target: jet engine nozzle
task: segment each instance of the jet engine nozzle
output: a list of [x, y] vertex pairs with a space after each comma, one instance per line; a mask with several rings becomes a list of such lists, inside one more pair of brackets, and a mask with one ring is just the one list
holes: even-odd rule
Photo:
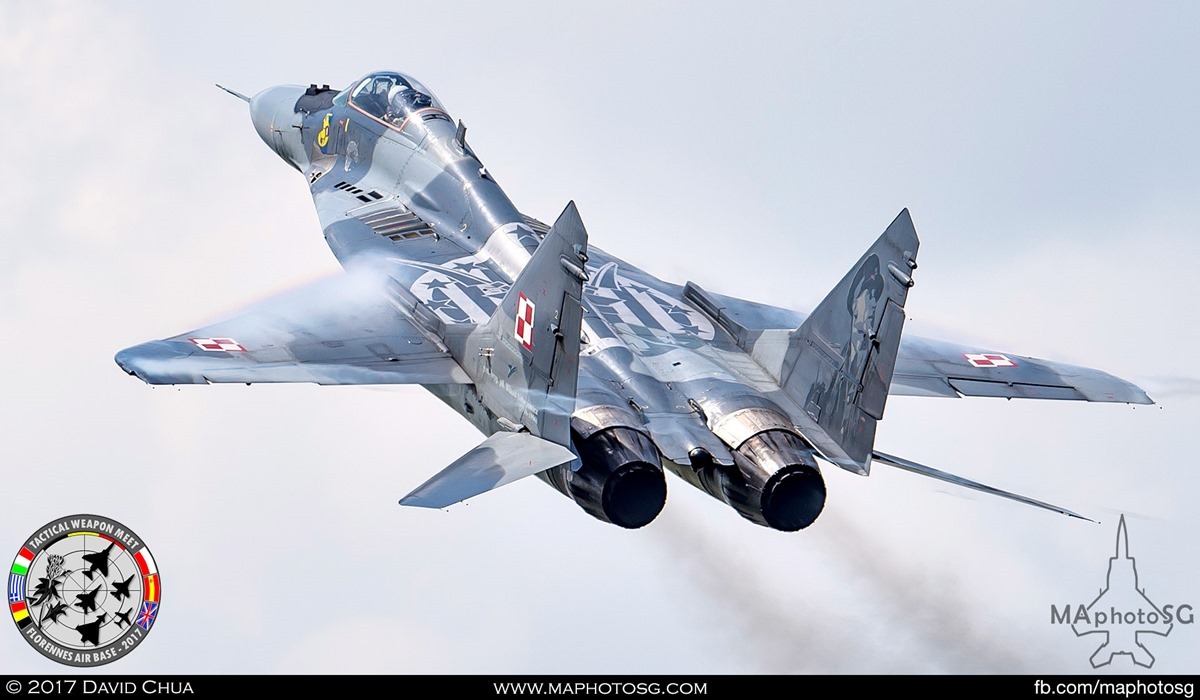
[[734, 466], [707, 463], [703, 465], [693, 463], [696, 477], [689, 479], [710, 494], [730, 505], [744, 517], [758, 524], [782, 531], [797, 531], [813, 523], [822, 511], [826, 497], [826, 489], [811, 446], [795, 432], [791, 423], [780, 410], [761, 399], [745, 396], [710, 402], [708, 409], [713, 431], [731, 450]]
[[777, 530], [792, 531], [803, 529], [814, 522], [823, 509], [826, 497], [826, 488], [811, 449], [796, 435], [790, 431], [770, 430], [751, 437], [733, 452], [737, 473], [724, 472], [721, 487], [726, 499], [743, 517]]
[[558, 490], [571, 498], [593, 517], [629, 529], [641, 528], [654, 520], [664, 507], [666, 499], [666, 483], [657, 449], [646, 435], [629, 427], [613, 427], [584, 437], [577, 432], [573, 433], [573, 441], [582, 463], [576, 470], [566, 465], [547, 470], [540, 475]]

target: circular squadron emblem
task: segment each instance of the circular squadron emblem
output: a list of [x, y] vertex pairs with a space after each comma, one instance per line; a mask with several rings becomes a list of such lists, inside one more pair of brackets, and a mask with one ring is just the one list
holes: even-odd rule
[[112, 519], [91, 515], [74, 515], [52, 521], [33, 533], [19, 550], [11, 566], [8, 581], [8, 602], [11, 615], [23, 638], [41, 654], [60, 663], [78, 667], [96, 666], [117, 660], [142, 642], [155, 622], [161, 598], [161, 584], [152, 554], [138, 535]]

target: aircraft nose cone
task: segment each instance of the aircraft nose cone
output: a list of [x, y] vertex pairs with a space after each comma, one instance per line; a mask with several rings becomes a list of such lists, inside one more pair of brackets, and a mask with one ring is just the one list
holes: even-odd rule
[[302, 172], [309, 163], [301, 136], [302, 115], [295, 110], [299, 100], [305, 93], [305, 87], [292, 85], [282, 85], [268, 88], [250, 98], [249, 105], [252, 122], [260, 138], [286, 162]]
[[280, 109], [286, 107], [293, 107], [304, 89], [291, 86], [273, 86], [258, 93], [249, 100], [249, 108], [253, 125], [263, 141], [274, 148], [273, 132], [291, 128], [290, 114], [294, 113], [293, 109]]

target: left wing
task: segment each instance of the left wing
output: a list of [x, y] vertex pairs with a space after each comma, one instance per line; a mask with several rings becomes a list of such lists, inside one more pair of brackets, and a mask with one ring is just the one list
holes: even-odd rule
[[120, 351], [114, 359], [124, 371], [152, 384], [256, 383], [305, 382], [321, 384], [459, 384], [472, 382], [431, 329], [439, 321], [423, 317], [404, 289], [390, 283], [390, 278], [378, 270], [365, 267], [285, 293], [262, 303], [234, 318], [166, 339], [148, 342]]
[[[1009, 353], [904, 334], [901, 340], [889, 391], [890, 395], [926, 396], [956, 398], [970, 396], [1072, 400], [1142, 404], [1153, 404], [1152, 399], [1135, 384], [1099, 370]], [[705, 291], [715, 308], [708, 313], [729, 319], [727, 326], [740, 328], [747, 338], [737, 342], [744, 347], [778, 345], [778, 351], [783, 352], [791, 329], [800, 326], [807, 318], [805, 314]], [[745, 329], [775, 329], [756, 332]]]
[[1045, 360], [916, 337], [903, 339], [889, 393], [898, 395], [955, 397], [972, 396], [1074, 400], [1149, 404], [1154, 403], [1142, 389], [1129, 382], [1102, 371]]

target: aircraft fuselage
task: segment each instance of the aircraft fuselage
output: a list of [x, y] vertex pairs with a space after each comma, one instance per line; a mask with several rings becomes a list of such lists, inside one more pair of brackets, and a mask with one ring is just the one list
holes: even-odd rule
[[[315, 87], [283, 86], [268, 89], [251, 99], [251, 113], [258, 134], [271, 149], [308, 178], [318, 210], [327, 205], [321, 193], [334, 189], [351, 194], [360, 203], [345, 221], [326, 230], [326, 240], [343, 266], [353, 267], [358, 259], [384, 257], [397, 262], [392, 276], [427, 302], [445, 302], [447, 320], [483, 323], [494, 310], [494, 302], [525, 266], [546, 230], [520, 213], [466, 142], [465, 131], [423, 87], [428, 101], [415, 107], [386, 105], [375, 99], [369, 76], [340, 92]], [[584, 287], [584, 348], [581, 355], [574, 425], [577, 442], [613, 428], [623, 429], [617, 436], [638, 463], [663, 464], [692, 484], [731, 504], [749, 519], [765, 524], [758, 501], [772, 474], [786, 467], [819, 482], [813, 451], [797, 436], [770, 452], [770, 474], [736, 455], [730, 439], [744, 442], [746, 419], [756, 427], [790, 431], [789, 413], [761, 390], [774, 387], [762, 369], [742, 364], [742, 374], [730, 370], [711, 341], [722, 331], [696, 309], [656, 293], [653, 285], [639, 283], [645, 273], [592, 247], [587, 268], [593, 277]], [[505, 411], [481, 399], [475, 385], [428, 385], [428, 389], [487, 435], [511, 427], [509, 416], [523, 412], [517, 405]], [[474, 290], [467, 299], [444, 299], [429, 287], [448, 271], [433, 270], [433, 263], [458, 274], [459, 287]], [[413, 221], [393, 235], [372, 218], [372, 213], [400, 206]], [[680, 357], [652, 368], [625, 344], [631, 339], [644, 345], [662, 343], [664, 356]], [[473, 357], [455, 357], [479, 383], [487, 381]], [[646, 430], [643, 412], [651, 412], [663, 429], [657, 435]], [[819, 484], [815, 510], [801, 519], [806, 526], [824, 503], [824, 485]], [[709, 427], [715, 420], [727, 427], [724, 440]], [[343, 197], [328, 203], [345, 211]], [[739, 472], [754, 473], [748, 486]], [[746, 373], [759, 385], [747, 387]]]

